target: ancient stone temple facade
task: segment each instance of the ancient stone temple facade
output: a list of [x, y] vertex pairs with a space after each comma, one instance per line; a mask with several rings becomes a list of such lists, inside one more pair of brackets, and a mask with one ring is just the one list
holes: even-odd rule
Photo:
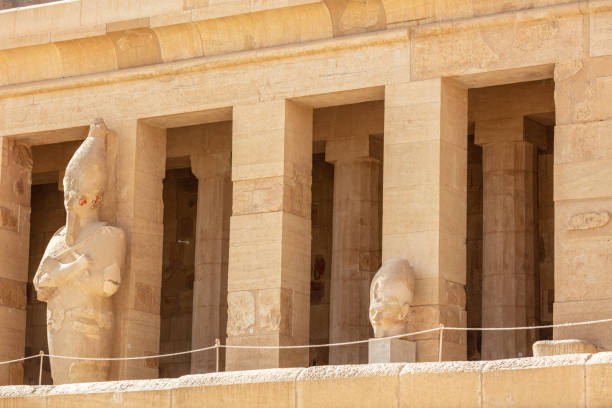
[[[112, 340], [107, 357], [138, 357], [196, 349], [216, 344], [265, 348], [225, 348], [166, 358], [112, 361], [103, 371], [109, 380], [169, 378], [222, 371], [287, 368], [234, 381], [231, 373], [222, 374], [219, 384], [268, 382], [296, 405], [307, 406], [311, 392], [322, 405], [351, 400], [363, 384], [383, 384], [381, 398], [400, 398], [403, 405], [438, 395], [432, 384], [452, 384], [485, 405], [506, 392], [530, 389], [536, 366], [545, 382], [557, 380], [545, 402], [568, 401], [567, 391], [593, 402], [611, 400], [612, 323], [506, 331], [432, 331], [412, 337], [414, 365], [363, 366], [347, 371], [334, 366], [369, 363], [368, 344], [311, 348], [271, 348], [373, 339], [370, 304], [372, 278], [386, 261], [398, 259], [410, 270], [410, 305], [398, 304], [407, 332], [445, 327], [464, 328], [538, 326], [612, 318], [612, 0], [431, 0], [125, 0], [0, 1], [0, 362], [49, 351], [48, 313], [36, 275], [48, 245], [66, 223], [64, 184], [68, 164], [90, 132], [90, 123], [100, 117], [108, 129], [104, 142], [106, 185], [98, 219], [123, 234], [125, 252], [116, 263], [120, 283], [105, 301], [112, 316]], [[535, 341], [580, 340], [560, 346], [583, 344], [601, 353], [540, 361], [532, 355]], [[39, 384], [39, 360], [35, 359], [0, 365], [0, 385]], [[490, 360], [510, 359], [527, 370], [509, 374]], [[54, 364], [44, 359], [41, 383], [52, 384]], [[560, 367], [584, 381], [571, 390]], [[172, 395], [184, 407], [203, 397]], [[430, 370], [422, 362], [462, 361]], [[206, 383], [180, 383], [176, 387], [196, 387]], [[598, 374], [608, 383], [588, 382]], [[486, 377], [499, 367], [500, 377]]]

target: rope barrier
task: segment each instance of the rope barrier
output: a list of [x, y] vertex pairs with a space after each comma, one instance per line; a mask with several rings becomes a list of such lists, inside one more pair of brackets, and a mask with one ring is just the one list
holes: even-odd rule
[[45, 356], [50, 358], [65, 359], [79, 360], [98, 361], [115, 361], [136, 360], [140, 360], [156, 358], [163, 358], [176, 356], [199, 352], [208, 350], [213, 349], [219, 347], [216, 345], [211, 346], [197, 349], [180, 352], [157, 355], [140, 356], [128, 357], [112, 357], [106, 358], [84, 357], [77, 357], [45, 354]]
[[291, 349], [312, 348], [331, 347], [351, 345], [366, 343], [373, 341], [380, 341], [389, 339], [406, 337], [423, 334], [431, 332], [435, 332], [439, 330], [437, 327], [430, 329], [409, 333], [385, 337], [345, 342], [324, 344], [304, 345], [271, 346], [260, 346], [226, 345], [220, 345], [220, 347], [231, 349]]
[[40, 356], [41, 355], [37, 354], [35, 355], [34, 355], [17, 359], [5, 361], [0, 362], [0, 365], [10, 364], [13, 363], [31, 359], [35, 358], [39, 358]]
[[[360, 344], [391, 339], [409, 337], [434, 332], [440, 332], [439, 342], [442, 343], [442, 336], [444, 331], [502, 331], [525, 330], [531, 330], [547, 328], [566, 327], [607, 323], [612, 322], [612, 318], [598, 320], [533, 326], [511, 327], [483, 328], [447, 327], [441, 324], [440, 327], [408, 333], [384, 337], [353, 341], [334, 343], [306, 345], [264, 346], [233, 345], [221, 344], [217, 339], [214, 345], [197, 349], [180, 352], [156, 355], [139, 356], [129, 357], [110, 357], [106, 358], [66, 356], [41, 353], [21, 358], [5, 361], [1, 361], [0, 365], [15, 363], [40, 357], [42, 365], [42, 357], [77, 360], [100, 361], [115, 361], [140, 360], [171, 357], [205, 351], [213, 349], [217, 349], [217, 365], [218, 363], [218, 352], [219, 348], [233, 349], [297, 349], [310, 348], [335, 347]], [[441, 359], [441, 348], [442, 344], [440, 344], [439, 353], [439, 359]]]
[[449, 327], [445, 327], [444, 330], [467, 331], [501, 331], [524, 330], [541, 329], [545, 328], [566, 327], [603, 323], [612, 322], [612, 317], [607, 319], [597, 320], [580, 322], [564, 323], [545, 325], [533, 326], [511, 327], [485, 328], [467, 328]]
[[439, 328], [439, 337], [438, 356], [438, 361], [440, 362], [442, 361], [443, 347], [443, 342], [444, 324], [440, 323]]

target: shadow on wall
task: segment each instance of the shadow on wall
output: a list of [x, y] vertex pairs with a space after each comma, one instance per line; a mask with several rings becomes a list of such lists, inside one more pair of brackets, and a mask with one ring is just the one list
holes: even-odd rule
[[0, 0], [0, 10], [10, 9], [14, 8], [23, 7], [41, 4], [56, 2], [61, 0]]

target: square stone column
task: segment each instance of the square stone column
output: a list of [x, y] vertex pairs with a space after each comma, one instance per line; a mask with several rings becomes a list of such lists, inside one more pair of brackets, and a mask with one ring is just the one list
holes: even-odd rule
[[[385, 125], [384, 144], [382, 262], [391, 258], [404, 258], [412, 264], [416, 275], [416, 291], [412, 311], [412, 330], [434, 329], [440, 325], [466, 327], [465, 297], [466, 265], [467, 106], [467, 90], [452, 80], [438, 78], [414, 82], [398, 82], [386, 85], [385, 94]], [[461, 332], [444, 332], [443, 360], [464, 360], [466, 356], [466, 334]], [[411, 338], [417, 342], [416, 361], [438, 361], [438, 332]]]
[[[546, 130], [544, 126], [522, 117], [506, 119], [475, 122], [475, 143], [483, 147], [483, 267], [482, 298], [482, 323], [484, 327], [515, 327], [537, 324], [536, 313], [536, 269], [535, 249], [536, 241], [536, 187], [537, 147], [546, 148]], [[481, 355], [483, 360], [523, 357], [531, 355], [531, 347], [535, 339], [535, 331], [484, 331], [482, 335], [482, 350]]]
[[[7, 137], [1, 137], [0, 142], [1, 153], [0, 160], [0, 259], [2, 260], [0, 268], [0, 361], [15, 359], [24, 357], [26, 322], [26, 287], [28, 279], [29, 246], [30, 230], [30, 208], [32, 157], [29, 147], [22, 145]], [[23, 362], [0, 366], [0, 385], [23, 384]]]
[[[233, 189], [233, 214], [231, 218], [228, 281], [228, 304], [227, 345], [288, 345], [309, 344], [309, 302], [310, 278], [312, 143], [312, 109], [291, 101], [274, 100], [234, 106], [233, 115], [232, 171]], [[252, 369], [274, 367], [308, 366], [308, 350], [267, 350], [227, 349], [226, 370]]]
[[[219, 139], [218, 143], [208, 140], [206, 151], [191, 154], [191, 170], [198, 179], [198, 191], [196, 233], [196, 251], [194, 285], [192, 332], [192, 349], [210, 346], [218, 338], [224, 341], [226, 336], [227, 314], [227, 302], [226, 304], [229, 240], [229, 219], [231, 212], [232, 193], [231, 172], [231, 135], [219, 133], [207, 135], [209, 139]], [[191, 354], [191, 374], [213, 372], [216, 368], [216, 355], [213, 350]], [[225, 349], [221, 349], [220, 370], [223, 370]]]
[[[554, 136], [555, 265], [554, 276], [555, 283], [553, 317], [554, 323], [576, 322], [612, 318], [612, 110], [611, 95], [612, 55], [557, 64], [555, 68], [555, 96], [556, 124]], [[592, 343], [607, 351], [612, 350], [612, 323], [555, 328], [553, 334], [554, 340], [577, 339]]]
[[[361, 137], [328, 141], [326, 145], [326, 161], [334, 164], [333, 227], [330, 299], [330, 343], [361, 340], [373, 337], [369, 319], [369, 290], [371, 279], [379, 268], [381, 255], [380, 216], [382, 141], [379, 137], [365, 135]], [[364, 344], [329, 348], [329, 364], [355, 364], [368, 362], [368, 343]]]
[[[115, 331], [114, 356], [121, 357], [158, 354], [160, 331], [160, 306], [163, 256], [163, 179], [165, 175], [166, 149], [166, 130], [150, 126], [140, 121], [123, 121], [105, 117], [108, 127], [117, 134], [109, 143], [108, 149], [110, 158], [116, 156], [116, 162], [111, 159], [109, 186], [102, 209], [104, 218], [125, 230], [128, 246], [125, 269], [122, 273], [122, 284], [113, 299], [115, 306]], [[111, 379], [133, 379], [158, 378], [158, 360], [131, 360], [113, 363], [111, 374]]]

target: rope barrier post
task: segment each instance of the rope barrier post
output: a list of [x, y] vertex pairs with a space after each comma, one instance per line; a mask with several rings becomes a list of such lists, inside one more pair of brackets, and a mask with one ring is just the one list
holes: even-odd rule
[[42, 383], [42, 373], [43, 367], [44, 351], [42, 350], [41, 349], [39, 353], [40, 357], [39, 376], [39, 383], [37, 384], [41, 385]]
[[219, 368], [220, 352], [220, 340], [221, 339], [217, 338], [215, 340], [216, 359], [216, 372], [219, 372]]
[[443, 341], [444, 324], [440, 323], [439, 330], [439, 344], [438, 357], [438, 361], [441, 362], [442, 361]]

